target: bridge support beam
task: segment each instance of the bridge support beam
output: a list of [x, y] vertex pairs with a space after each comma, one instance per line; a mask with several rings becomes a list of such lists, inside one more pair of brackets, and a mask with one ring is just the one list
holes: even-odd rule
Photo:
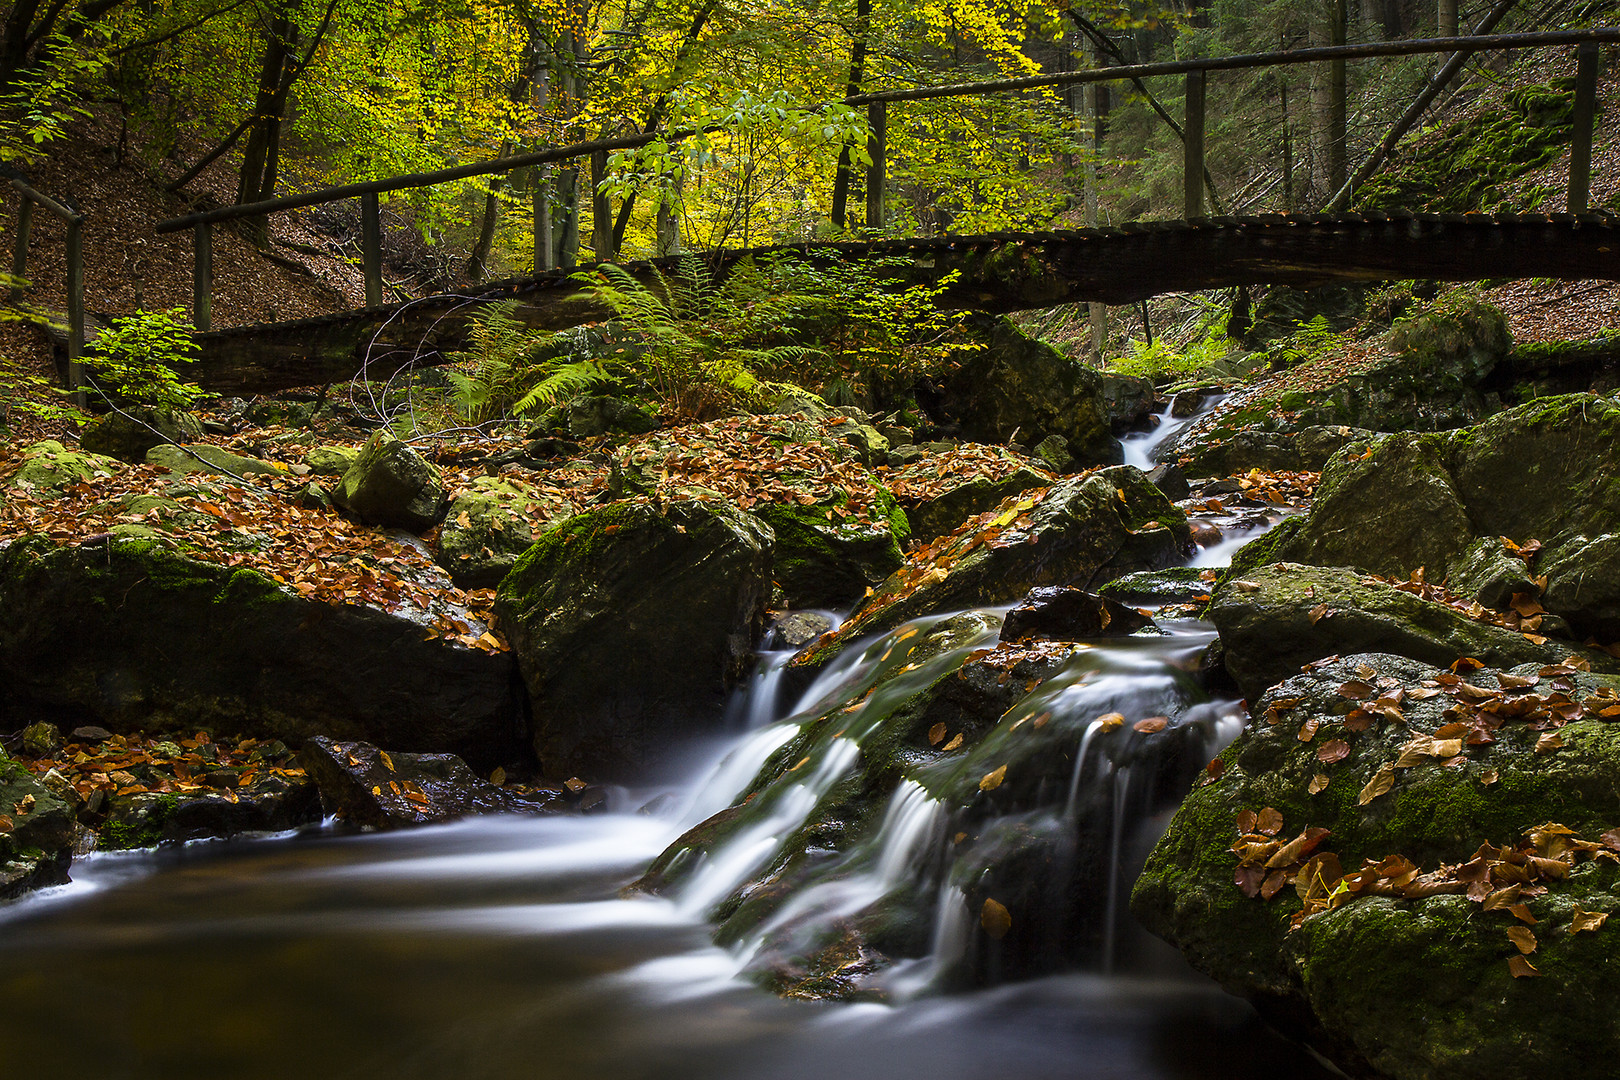
[[1596, 90], [1600, 60], [1599, 45], [1593, 41], [1577, 46], [1577, 69], [1567, 210], [1572, 213], [1584, 213], [1588, 208], [1590, 189], [1591, 155], [1596, 101]]
[[1204, 217], [1203, 191], [1204, 187], [1206, 88], [1206, 71], [1199, 69], [1187, 73], [1185, 85], [1184, 152], [1184, 218], [1192, 220]]

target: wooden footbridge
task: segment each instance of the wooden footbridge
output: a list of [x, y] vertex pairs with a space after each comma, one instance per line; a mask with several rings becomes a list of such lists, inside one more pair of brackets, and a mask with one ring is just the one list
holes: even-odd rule
[[[1054, 86], [1179, 74], [1186, 80], [1184, 219], [1081, 230], [814, 243], [713, 251], [700, 255], [720, 275], [747, 257], [790, 255], [813, 263], [882, 258], [885, 275], [902, 284], [938, 283], [955, 274], [941, 301], [954, 307], [1002, 312], [1087, 300], [1121, 305], [1162, 293], [1265, 283], [1295, 286], [1421, 278], [1451, 281], [1531, 277], [1620, 280], [1620, 218], [1587, 210], [1600, 43], [1620, 43], [1620, 28], [1494, 35], [1487, 32], [1511, 3], [1503, 0], [1471, 36], [1311, 48], [1277, 53], [1103, 68], [982, 83], [901, 89], [849, 96], [844, 103], [868, 108], [867, 225], [883, 228], [888, 105], [929, 98], [994, 94]], [[1428, 53], [1451, 55], [1429, 85], [1435, 93], [1475, 52], [1573, 46], [1578, 59], [1566, 214], [1362, 214], [1205, 217], [1204, 121], [1205, 81], [1209, 71]], [[603, 173], [607, 154], [681, 136], [680, 132], [645, 132], [447, 169], [207, 211], [160, 223], [158, 233], [191, 229], [195, 241], [194, 308], [201, 358], [186, 374], [217, 393], [247, 393], [387, 376], [406, 366], [442, 363], [446, 355], [465, 346], [470, 318], [483, 304], [515, 300], [518, 318], [537, 329], [562, 329], [608, 316], [583, 299], [575, 271], [549, 270], [550, 248], [536, 228], [536, 274], [454, 293], [383, 305], [378, 195], [388, 192], [586, 157]], [[209, 330], [212, 226], [347, 198], [360, 199], [367, 308], [299, 321]], [[83, 340], [82, 266], [78, 265], [71, 226], [69, 254], [70, 383]], [[30, 202], [73, 219], [73, 212], [17, 183], [24, 199], [14, 273], [24, 276]], [[677, 257], [620, 265], [645, 282], [674, 267]], [[597, 195], [595, 251], [612, 251], [605, 198]], [[1390, 146], [1434, 94], [1425, 94], [1391, 131]], [[1345, 206], [1355, 178], [1329, 204]], [[550, 216], [537, 198], [537, 222]]]

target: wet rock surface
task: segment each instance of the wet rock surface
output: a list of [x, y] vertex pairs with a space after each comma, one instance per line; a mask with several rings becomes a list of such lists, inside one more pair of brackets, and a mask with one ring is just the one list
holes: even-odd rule
[[439, 472], [417, 452], [387, 432], [378, 432], [367, 441], [333, 493], [334, 501], [367, 523], [386, 525], [420, 533], [438, 523], [444, 515], [446, 494]]
[[1072, 587], [1050, 586], [1033, 589], [1019, 604], [1007, 611], [1002, 627], [1001, 640], [1015, 642], [1039, 639], [1078, 641], [1107, 636], [1123, 636], [1153, 625], [1152, 618], [1119, 602]]
[[340, 742], [318, 736], [306, 742], [299, 758], [318, 790], [323, 811], [358, 826], [384, 830], [430, 824], [472, 814], [505, 813], [539, 813], [559, 809], [563, 801], [558, 792], [544, 791], [522, 793], [505, 789], [474, 774], [462, 760], [452, 755], [391, 753], [365, 742]]
[[576, 516], [544, 534], [502, 582], [496, 602], [497, 622], [510, 641], [533, 703], [534, 749], [549, 771], [611, 777], [649, 764], [673, 742], [713, 725], [722, 714], [725, 692], [747, 669], [753, 646], [762, 636], [775, 537], [766, 524], [725, 504], [694, 502], [667, 505], [623, 504]]
[[1487, 1078], [1604, 1077], [1620, 1045], [1602, 1010], [1620, 987], [1606, 916], [1617, 908], [1620, 747], [1620, 680], [1567, 664], [1446, 670], [1401, 657], [1367, 653], [1325, 663], [1281, 683], [1257, 702], [1254, 723], [1211, 767], [1172, 821], [1135, 888], [1131, 909], [1148, 928], [1177, 945], [1194, 964], [1358, 1076]]

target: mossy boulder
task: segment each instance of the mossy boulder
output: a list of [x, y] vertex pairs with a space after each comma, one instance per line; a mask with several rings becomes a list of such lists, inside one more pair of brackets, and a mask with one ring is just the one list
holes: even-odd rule
[[772, 576], [782, 590], [787, 607], [847, 609], [904, 564], [902, 549], [910, 534], [906, 515], [887, 492], [879, 492], [877, 506], [870, 522], [844, 517], [823, 504], [773, 503], [756, 506], [754, 513], [774, 530], [776, 539]]
[[744, 674], [763, 629], [775, 537], [763, 522], [726, 504], [689, 501], [660, 506], [629, 501], [578, 515], [550, 529], [520, 558], [498, 588], [496, 619], [516, 653], [532, 704], [535, 748], [547, 770], [597, 779], [632, 776], [681, 739], [712, 728], [721, 719], [726, 689]]
[[110, 412], [93, 420], [80, 431], [80, 445], [87, 452], [115, 458], [128, 463], [144, 463], [148, 450], [164, 443], [191, 443], [203, 436], [202, 424], [190, 413], [167, 407], [133, 407], [120, 412]]
[[43, 440], [24, 449], [22, 466], [4, 482], [5, 488], [26, 488], [33, 496], [56, 495], [69, 485], [116, 472], [123, 466], [118, 460], [100, 455], [69, 450], [56, 440]]
[[333, 493], [334, 502], [368, 523], [395, 527], [422, 533], [439, 522], [444, 514], [446, 494], [439, 471], [413, 449], [387, 431], [378, 431], [367, 441]]
[[1264, 472], [1300, 471], [1320, 471], [1341, 447], [1375, 436], [1373, 432], [1344, 425], [1316, 425], [1292, 432], [1251, 429], [1240, 430], [1225, 440], [1207, 443], [1195, 442], [1183, 447], [1182, 466], [1187, 474], [1195, 476], [1226, 476], [1258, 469]]
[[657, 409], [645, 403], [609, 395], [581, 395], [566, 405], [564, 427], [568, 434], [575, 438], [585, 438], [607, 434], [632, 435], [647, 433], [658, 427]]
[[474, 479], [470, 487], [459, 492], [450, 503], [438, 536], [438, 560], [459, 588], [494, 588], [539, 534], [574, 511], [574, 505], [561, 495], [508, 476], [487, 476]]
[[[903, 502], [913, 538], [926, 543], [953, 531], [969, 518], [988, 511], [1012, 496], [1034, 489], [1049, 487], [1054, 481], [1054, 476], [1023, 465], [1017, 465], [998, 478], [975, 475], [946, 481], [928, 498], [907, 498]], [[900, 479], [908, 473], [919, 474], [931, 468], [931, 463], [925, 461], [906, 466], [899, 476], [891, 476], [891, 480]]]
[[312, 475], [342, 477], [352, 465], [360, 453], [355, 447], [328, 445], [321, 445], [311, 448], [305, 455], [305, 465], [309, 468]]
[[211, 729], [222, 734], [281, 739], [296, 746], [316, 733], [379, 742], [405, 750], [458, 753], [476, 762], [503, 763], [520, 750], [514, 662], [509, 654], [493, 655], [426, 636], [413, 618], [358, 604], [336, 605], [305, 599], [253, 571], [198, 561], [156, 540], [106, 539], [60, 549], [41, 538], [24, 538], [0, 551], [0, 713], [14, 724], [45, 717], [67, 725], [92, 722], [115, 732]]
[[0, 900], [8, 899], [31, 889], [65, 882], [75, 840], [74, 813], [70, 806], [17, 762], [0, 750]]
[[1213, 584], [1203, 578], [1203, 571], [1195, 567], [1173, 567], [1164, 570], [1144, 571], [1122, 576], [1099, 587], [1098, 594], [1103, 597], [1127, 602], [1152, 601], [1167, 603], [1190, 603], [1209, 600]]
[[1620, 512], [1620, 403], [1597, 395], [1580, 394], [1540, 399], [1503, 412], [1473, 427], [1448, 433], [1400, 434], [1348, 448], [1325, 471], [1310, 513], [1269, 551], [1274, 559], [1328, 565], [1346, 565], [1401, 578], [1422, 567], [1432, 581], [1453, 574], [1477, 589], [1478, 541], [1504, 537], [1520, 545], [1539, 539], [1541, 555], [1529, 554], [1529, 570], [1548, 579], [1541, 602], [1583, 636], [1594, 635], [1606, 644], [1620, 638], [1620, 578], [1615, 563], [1615, 530]]
[[145, 463], [175, 474], [209, 473], [245, 477], [256, 475], [277, 475], [283, 473], [275, 465], [262, 459], [236, 454], [206, 443], [195, 443], [182, 446], [168, 443], [153, 446], [146, 452]]
[[1219, 629], [1227, 670], [1250, 701], [1307, 664], [1328, 656], [1364, 652], [1392, 653], [1445, 667], [1466, 656], [1494, 666], [1511, 666], [1527, 662], [1556, 663], [1576, 651], [1596, 666], [1620, 671], [1620, 664], [1605, 654], [1586, 651], [1572, 641], [1534, 640], [1518, 631], [1471, 618], [1461, 610], [1401, 590], [1347, 568], [1278, 563], [1229, 577], [1215, 594], [1205, 616]]
[[[1148, 929], [1180, 948], [1192, 963], [1356, 1076], [1485, 1080], [1608, 1076], [1620, 1037], [1604, 1010], [1620, 989], [1612, 927], [1571, 933], [1574, 909], [1606, 913], [1620, 909], [1620, 874], [1612, 857], [1568, 852], [1556, 833], [1534, 832], [1553, 822], [1582, 840], [1597, 841], [1620, 820], [1620, 726], [1601, 716], [1620, 680], [1560, 667], [1523, 666], [1505, 681], [1494, 669], [1468, 671], [1466, 681], [1411, 659], [1362, 653], [1287, 680], [1258, 701], [1253, 725], [1220, 756], [1221, 766], [1185, 800], [1133, 889], [1132, 911]], [[1316, 843], [1348, 873], [1399, 855], [1428, 877], [1398, 883], [1375, 869], [1363, 879], [1387, 884], [1327, 899], [1338, 872], [1322, 863], [1323, 887], [1307, 914], [1304, 889], [1285, 882], [1301, 862], [1273, 852], [1274, 866], [1244, 873], [1235, 850], [1240, 815], [1270, 808], [1281, 818], [1269, 828], [1285, 843], [1308, 829], [1328, 830]], [[1535, 951], [1527, 958], [1540, 977], [1515, 978], [1510, 958], [1521, 958], [1507, 931], [1532, 922]], [[1507, 885], [1503, 876], [1524, 877], [1522, 918], [1486, 898]], [[1527, 873], [1500, 851], [1532, 844], [1552, 860]], [[1453, 737], [1444, 724], [1488, 732], [1490, 741]], [[1283, 887], [1268, 895], [1254, 879], [1276, 872]]]
[[991, 515], [985, 515], [920, 552], [862, 602], [838, 631], [794, 662], [799, 668], [820, 665], [855, 637], [895, 627], [907, 620], [939, 612], [1015, 601], [1039, 585], [1071, 585], [1089, 589], [1130, 572], [1175, 566], [1192, 550], [1187, 517], [1132, 466], [1114, 466], [1008, 499]]
[[1074, 459], [1083, 466], [1122, 462], [1124, 453], [1112, 432], [1100, 373], [1041, 342], [1026, 336], [1009, 320], [1002, 316], [980, 329], [984, 348], [958, 353], [958, 366], [945, 381], [942, 408], [949, 419], [959, 424], [964, 438], [987, 443], [1015, 442], [1031, 447], [1052, 434], [1063, 436]]

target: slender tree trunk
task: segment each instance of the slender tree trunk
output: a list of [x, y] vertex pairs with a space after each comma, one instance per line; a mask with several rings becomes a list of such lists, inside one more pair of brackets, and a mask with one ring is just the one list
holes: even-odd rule
[[[1343, 60], [1316, 65], [1313, 73], [1314, 153], [1316, 168], [1315, 187], [1330, 196], [1342, 186], [1347, 175], [1346, 118], [1346, 68]], [[1325, 46], [1344, 44], [1346, 39], [1346, 0], [1324, 0], [1311, 27], [1312, 43]]]
[[[852, 40], [849, 73], [846, 85], [848, 95], [852, 96], [860, 92], [863, 81], [871, 18], [871, 0], [858, 0], [857, 18]], [[850, 149], [847, 144], [841, 148], [835, 176], [831, 212], [832, 225], [839, 229], [847, 228], [847, 206], [854, 176], [852, 166]]]
[[1437, 7], [1437, 36], [1444, 37], [1452, 37], [1459, 36], [1459, 7], [1458, 0], [1438, 0]]

